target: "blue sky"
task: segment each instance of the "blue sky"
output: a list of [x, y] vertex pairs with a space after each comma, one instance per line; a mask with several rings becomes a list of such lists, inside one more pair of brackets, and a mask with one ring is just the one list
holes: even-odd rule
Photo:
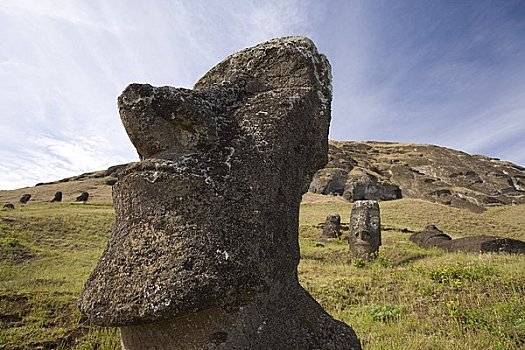
[[328, 56], [333, 68], [334, 95], [330, 138], [340, 140], [370, 140], [430, 143], [500, 158], [525, 165], [525, 1], [461, 1], [387, 0], [337, 1], [273, 0], [188, 1], [26, 0], [5, 0], [0, 3], [0, 178], [0, 189], [23, 187], [139, 159], [122, 126], [116, 106], [116, 98], [129, 83], [140, 82], [189, 88], [211, 67], [233, 52], [275, 37], [290, 35], [307, 35]]

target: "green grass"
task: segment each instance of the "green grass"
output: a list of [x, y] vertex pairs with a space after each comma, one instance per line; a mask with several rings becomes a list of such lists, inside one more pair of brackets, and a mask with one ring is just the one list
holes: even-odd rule
[[[462, 254], [449, 254], [434, 250], [424, 250], [411, 243], [402, 229], [418, 230], [432, 222], [454, 237], [489, 234], [525, 239], [525, 206], [489, 208], [483, 215], [416, 200], [402, 200], [381, 203], [383, 242], [378, 258], [371, 263], [350, 263], [345, 231], [342, 239], [320, 243], [321, 231], [318, 226], [330, 212], [338, 212], [347, 225], [352, 204], [338, 203], [302, 204], [300, 226], [301, 262], [299, 266], [300, 282], [332, 316], [352, 325], [366, 349], [506, 349], [525, 349], [525, 256]], [[77, 296], [104, 247], [114, 219], [113, 208], [107, 204], [92, 204], [80, 205], [43, 203], [24, 206], [13, 211], [0, 211], [0, 349], [119, 349], [118, 330], [91, 327], [76, 307]]]
[[[108, 205], [37, 204], [25, 206], [14, 211], [0, 211], [0, 349], [105, 349], [118, 348], [118, 338], [115, 330], [108, 331], [89, 326], [76, 307], [76, 300], [84, 282], [93, 268], [104, 247], [114, 219], [113, 208]], [[112, 345], [100, 347], [101, 344]]]

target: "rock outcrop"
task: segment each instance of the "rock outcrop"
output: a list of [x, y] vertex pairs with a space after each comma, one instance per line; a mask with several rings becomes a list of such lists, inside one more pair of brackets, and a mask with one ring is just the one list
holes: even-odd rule
[[447, 148], [429, 145], [377, 142], [353, 142], [329, 141], [329, 163], [316, 173], [308, 190], [316, 193], [341, 195], [351, 201], [364, 199], [385, 200], [401, 198], [416, 198], [481, 212], [484, 207], [494, 205], [525, 204], [525, 168], [511, 163], [483, 156], [469, 154]]
[[135, 84], [128, 86], [119, 98], [119, 109], [124, 126], [142, 161], [120, 171], [118, 182], [113, 187], [116, 222], [106, 250], [86, 284], [79, 302], [80, 309], [97, 325], [121, 327], [122, 342], [124, 349], [361, 349], [360, 344], [352, 329], [328, 315], [298, 283], [297, 266], [299, 261], [298, 218], [301, 195], [307, 190], [313, 174], [327, 162], [327, 137], [330, 118], [331, 80], [329, 63], [309, 39], [298, 37], [288, 37], [270, 41], [236, 53], [217, 65], [198, 81], [193, 90]]
[[492, 253], [525, 254], [525, 242], [509, 238], [489, 236], [476, 236], [453, 239], [434, 225], [429, 225], [422, 231], [414, 233], [410, 236], [410, 240], [423, 248], [438, 248], [448, 252]]
[[379, 248], [382, 244], [381, 237], [380, 211], [378, 202], [373, 200], [360, 200], [354, 202], [350, 217], [350, 223], [349, 246], [352, 258], [369, 261], [379, 252]]
[[4, 210], [5, 209], [9, 209], [11, 210], [15, 209], [15, 207], [12, 203], [7, 203], [3, 205]]

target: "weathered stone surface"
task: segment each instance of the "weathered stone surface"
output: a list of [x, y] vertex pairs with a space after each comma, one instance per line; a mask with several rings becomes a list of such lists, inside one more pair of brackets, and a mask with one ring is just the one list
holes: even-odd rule
[[339, 194], [350, 200], [368, 199], [385, 200], [401, 198], [416, 198], [461, 208], [465, 208], [475, 212], [483, 211], [485, 206], [519, 204], [525, 204], [525, 168], [508, 162], [477, 155], [470, 155], [466, 153], [438, 146], [403, 143], [373, 142], [352, 142], [329, 141], [329, 163], [314, 175], [309, 191], [324, 194]]
[[31, 194], [23, 194], [20, 198], [20, 200], [19, 198], [20, 203], [25, 204], [30, 200], [31, 196]]
[[385, 200], [400, 199], [402, 196], [399, 187], [385, 181], [379, 181], [377, 177], [361, 168], [354, 168], [348, 175], [345, 184], [344, 190], [342, 195], [346, 199], [351, 201], [362, 200]]
[[333, 213], [328, 215], [325, 222], [323, 226], [323, 236], [327, 238], [336, 238], [340, 236], [341, 236], [341, 219], [340, 215], [336, 213]]
[[327, 195], [343, 195], [348, 176], [348, 171], [341, 169], [330, 168], [326, 168], [318, 171], [316, 174], [309, 187], [309, 191], [315, 193]]
[[54, 195], [53, 200], [52, 198], [51, 202], [61, 202], [62, 200], [63, 195], [61, 191], [57, 191]]
[[89, 197], [89, 193], [85, 191], [83, 191], [80, 195], [76, 197], [76, 201], [80, 201], [85, 202], [87, 201]]
[[374, 255], [378, 253], [381, 241], [380, 212], [378, 202], [373, 200], [361, 200], [354, 202], [350, 218], [350, 226], [349, 245], [352, 258], [357, 259], [370, 260]]
[[434, 225], [428, 225], [423, 231], [417, 232], [411, 235], [410, 240], [423, 248], [438, 248], [448, 252], [461, 252], [484, 253], [498, 253], [521, 254], [525, 254], [525, 242], [509, 238], [490, 236], [476, 236], [453, 239]]
[[113, 187], [116, 222], [106, 250], [86, 284], [79, 302], [80, 309], [95, 323], [100, 325], [121, 326], [123, 346], [128, 349], [230, 349], [360, 349], [360, 344], [350, 327], [331, 318], [300, 286], [297, 279], [297, 266], [299, 259], [298, 232], [298, 215], [301, 196], [308, 188], [313, 174], [327, 162], [327, 137], [330, 118], [331, 90], [330, 66], [311, 41], [302, 37], [288, 37], [267, 42], [232, 55], [212, 69], [191, 90], [135, 84], [128, 86], [119, 98], [119, 108], [123, 123], [142, 160], [119, 171], [119, 180]]
[[15, 209], [15, 206], [11, 203], [7, 203], [3, 205], [3, 208], [6, 209]]
[[423, 248], [434, 248], [443, 246], [449, 243], [453, 239], [448, 235], [446, 234], [434, 225], [427, 225], [423, 231], [413, 233], [410, 237], [410, 240], [418, 245]]

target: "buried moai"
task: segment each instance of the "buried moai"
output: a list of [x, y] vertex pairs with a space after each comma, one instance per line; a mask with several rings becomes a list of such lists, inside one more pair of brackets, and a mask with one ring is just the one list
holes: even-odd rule
[[498, 253], [521, 254], [525, 254], [525, 242], [510, 238], [484, 235], [465, 237], [457, 239], [453, 239], [448, 235], [434, 225], [427, 225], [424, 230], [414, 233], [410, 236], [410, 240], [419, 246], [426, 249], [433, 248], [437, 248], [449, 252], [485, 253]]
[[24, 194], [20, 197], [19, 202], [22, 204], [26, 204], [30, 199], [31, 198], [31, 194]]
[[84, 202], [88, 201], [89, 195], [89, 193], [85, 191], [83, 191], [80, 195], [76, 197], [76, 201], [79, 201]]
[[323, 226], [323, 236], [326, 238], [336, 238], [340, 236], [341, 236], [341, 220], [340, 215], [336, 213], [333, 213], [328, 215]]
[[212, 69], [197, 82], [193, 90], [137, 84], [129, 85], [119, 98], [119, 109], [124, 126], [141, 159], [120, 172], [113, 188], [116, 222], [106, 250], [86, 284], [79, 300], [79, 307], [95, 325], [120, 326], [123, 349], [362, 349], [352, 328], [328, 315], [298, 283], [297, 266], [299, 261], [298, 218], [301, 195], [307, 190], [313, 174], [327, 162], [327, 137], [330, 118], [331, 88], [330, 66], [325, 56], [320, 54], [310, 40], [302, 37], [287, 37], [266, 42], [231, 55]]
[[61, 191], [56, 191], [58, 192], [55, 192], [53, 199], [52, 198], [51, 202], [61, 202], [62, 200], [63, 195]]
[[350, 225], [349, 244], [351, 255], [353, 259], [369, 260], [378, 254], [381, 241], [380, 212], [378, 202], [373, 200], [360, 200], [354, 202], [350, 217]]

